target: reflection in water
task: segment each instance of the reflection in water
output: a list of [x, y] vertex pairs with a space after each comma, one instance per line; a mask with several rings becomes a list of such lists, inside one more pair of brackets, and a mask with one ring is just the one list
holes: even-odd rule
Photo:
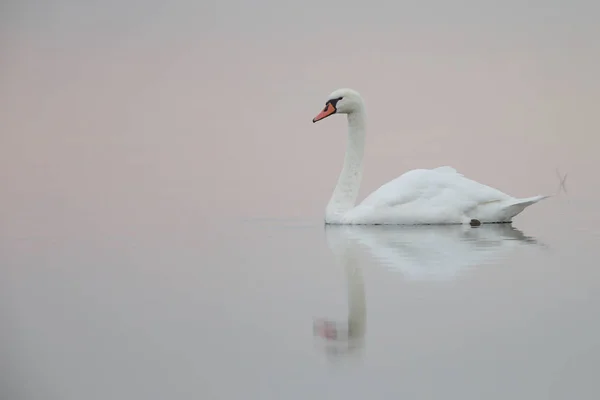
[[331, 355], [340, 355], [351, 354], [364, 347], [364, 338], [366, 330], [366, 303], [364, 285], [359, 258], [361, 248], [365, 248], [377, 264], [401, 272], [407, 280], [446, 280], [455, 278], [470, 268], [494, 261], [519, 246], [537, 244], [536, 239], [526, 236], [510, 224], [487, 224], [476, 228], [462, 225], [432, 226], [395, 226], [385, 225], [373, 226], [325, 225], [325, 232], [328, 245], [339, 265], [345, 268], [348, 288], [348, 320], [343, 322], [336, 322], [326, 319], [321, 319], [314, 322], [314, 334], [326, 339], [325, 351]]
[[363, 278], [361, 269], [358, 263], [358, 259], [354, 252], [356, 248], [352, 246], [342, 247], [335, 247], [335, 238], [327, 234], [328, 242], [330, 248], [333, 252], [337, 262], [345, 268], [347, 278], [348, 296], [348, 317], [347, 321], [341, 322], [337, 322], [325, 319], [321, 319], [314, 322], [314, 334], [327, 340], [325, 350], [330, 356], [352, 354], [363, 348], [366, 323], [366, 303]]
[[[390, 226], [333, 226], [327, 227], [328, 242], [332, 251], [344, 251], [342, 247], [348, 248], [358, 246], [366, 248], [377, 264], [401, 272], [407, 280], [442, 280], [453, 279], [470, 268], [500, 259], [519, 246], [537, 244], [534, 238], [528, 237], [510, 224], [487, 224], [476, 228], [463, 225], [398, 227]], [[337, 241], [335, 249], [330, 246], [333, 241]]]

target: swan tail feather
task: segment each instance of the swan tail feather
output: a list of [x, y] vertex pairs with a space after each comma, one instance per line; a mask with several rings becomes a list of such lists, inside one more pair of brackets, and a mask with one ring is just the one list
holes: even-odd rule
[[528, 197], [530, 198], [517, 199], [509, 203], [502, 208], [502, 213], [504, 214], [505, 218], [510, 219], [522, 212], [525, 208], [538, 202], [550, 196], [546, 195], [538, 195], [540, 196]]

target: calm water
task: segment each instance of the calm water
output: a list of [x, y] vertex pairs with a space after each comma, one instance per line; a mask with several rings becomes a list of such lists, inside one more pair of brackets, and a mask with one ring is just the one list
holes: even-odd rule
[[[600, 274], [597, 267], [598, 234], [574, 217], [581, 207], [562, 194], [511, 224], [478, 227], [326, 227], [317, 219], [243, 218], [142, 230], [132, 233], [15, 237], [6, 240], [2, 255], [2, 386], [9, 399], [161, 399], [170, 398], [231, 399], [381, 398], [442, 399], [596, 399], [600, 392], [596, 369], [600, 360]], [[557, 209], [563, 214], [560, 223], [550, 218]]]

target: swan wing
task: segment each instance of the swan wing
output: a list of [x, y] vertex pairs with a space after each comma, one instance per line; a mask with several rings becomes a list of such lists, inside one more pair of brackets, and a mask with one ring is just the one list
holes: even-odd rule
[[457, 211], [463, 212], [481, 205], [513, 199], [512, 197], [498, 190], [465, 177], [452, 167], [445, 166], [433, 169], [417, 169], [409, 171], [385, 184], [369, 195], [360, 205], [372, 207], [396, 207], [409, 204], [427, 207], [435, 207], [452, 208]]

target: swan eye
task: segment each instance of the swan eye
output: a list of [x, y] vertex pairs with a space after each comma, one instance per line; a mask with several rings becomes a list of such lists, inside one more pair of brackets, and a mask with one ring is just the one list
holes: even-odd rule
[[[331, 105], [334, 107], [336, 107], [338, 101], [339, 101], [344, 97], [338, 97], [340, 98], [332, 99], [327, 103], [333, 104]], [[326, 107], [327, 109], [327, 106]]]

